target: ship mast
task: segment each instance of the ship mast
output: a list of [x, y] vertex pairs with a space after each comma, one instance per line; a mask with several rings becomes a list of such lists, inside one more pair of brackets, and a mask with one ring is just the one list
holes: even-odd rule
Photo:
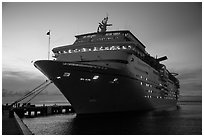
[[50, 29], [47, 33], [48, 37], [49, 35], [48, 44], [48, 59], [49, 61], [50, 51], [50, 38], [51, 40], [50, 35]]
[[107, 28], [107, 26], [112, 26], [112, 24], [108, 24], [107, 21], [108, 23], [108, 16], [102, 20], [101, 23], [100, 22], [97, 30], [98, 34], [100, 32], [101, 33], [106, 32]]

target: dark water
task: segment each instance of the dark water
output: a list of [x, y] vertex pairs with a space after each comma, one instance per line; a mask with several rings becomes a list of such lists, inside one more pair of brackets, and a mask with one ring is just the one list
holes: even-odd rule
[[46, 117], [28, 118], [23, 119], [24, 122], [30, 129], [34, 134], [43, 135], [52, 135], [57, 134], [64, 135], [68, 134], [81, 135], [113, 135], [177, 135], [175, 134], [184, 135], [202, 135], [202, 104], [198, 102], [182, 102], [179, 109], [169, 110], [157, 111], [138, 113], [131, 113], [117, 114], [99, 116], [95, 116], [77, 117], [76, 114], [72, 114], [54, 115]]

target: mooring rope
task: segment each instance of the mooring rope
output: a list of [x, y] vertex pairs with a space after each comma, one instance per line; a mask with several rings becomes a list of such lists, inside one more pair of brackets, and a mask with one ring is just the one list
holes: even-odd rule
[[[12, 106], [17, 103], [34, 94], [38, 91], [44, 87], [45, 87], [45, 86], [48, 87], [45, 85], [46, 83], [51, 84], [52, 82], [48, 80], [47, 80], [32, 90], [30, 92], [26, 93], [24, 96], [16, 100], [16, 101], [14, 101], [10, 106]], [[45, 86], [43, 86], [44, 84]], [[49, 82], [49, 83], [48, 83]], [[43, 86], [43, 87], [42, 87]]]
[[26, 102], [26, 105], [34, 98], [39, 94], [45, 89], [53, 82], [51, 80], [48, 84], [42, 87], [35, 92], [36, 94], [32, 97]]

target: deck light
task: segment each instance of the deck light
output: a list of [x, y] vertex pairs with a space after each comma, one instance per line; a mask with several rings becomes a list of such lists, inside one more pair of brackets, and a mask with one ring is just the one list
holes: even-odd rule
[[71, 75], [69, 74], [71, 73], [65, 72], [63, 76], [65, 77], [69, 77]]
[[94, 79], [95, 79], [95, 80], [99, 78], [100, 77], [96, 75], [92, 78]]
[[114, 78], [113, 82], [114, 81], [115, 83], [118, 79], [119, 78]]
[[59, 79], [62, 77], [59, 76], [55, 78]]
[[80, 78], [80, 80], [84, 80], [84, 78]]

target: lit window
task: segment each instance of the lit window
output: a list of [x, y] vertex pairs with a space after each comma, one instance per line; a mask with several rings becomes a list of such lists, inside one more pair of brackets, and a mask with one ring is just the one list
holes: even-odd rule
[[99, 51], [99, 48], [98, 47], [94, 47], [93, 51]]
[[59, 76], [55, 78], [59, 79], [62, 77]]
[[127, 49], [127, 47], [126, 46], [122, 46], [122, 49]]
[[87, 79], [89, 78], [83, 80], [87, 81], [91, 81], [91, 79]]
[[110, 50], [109, 47], [105, 47], [105, 50]]
[[131, 49], [133, 47], [129, 45], [128, 48]]
[[117, 50], [115, 46], [111, 46], [110, 49], [111, 50]]
[[65, 72], [63, 76], [65, 77], [69, 77], [71, 75], [69, 74], [71, 73]]
[[118, 79], [119, 78], [114, 78], [113, 82], [114, 81], [115, 83]]
[[80, 78], [80, 80], [84, 80], [84, 78]]
[[86, 48], [82, 48], [81, 51], [82, 52], [86, 52], [88, 50]]
[[104, 50], [102, 46], [98, 49], [102, 51]]
[[112, 84], [117, 83], [118, 83], [118, 78], [114, 78], [112, 82], [111, 80], [110, 83], [114, 83]]
[[76, 52], [80, 52], [79, 51], [78, 49], [74, 49], [75, 54]]
[[116, 47], [119, 51], [121, 49], [120, 46], [116, 46]]
[[100, 77], [96, 75], [92, 78], [94, 79], [98, 79]]
[[73, 50], [69, 49], [68, 51], [69, 53], [73, 53]]

